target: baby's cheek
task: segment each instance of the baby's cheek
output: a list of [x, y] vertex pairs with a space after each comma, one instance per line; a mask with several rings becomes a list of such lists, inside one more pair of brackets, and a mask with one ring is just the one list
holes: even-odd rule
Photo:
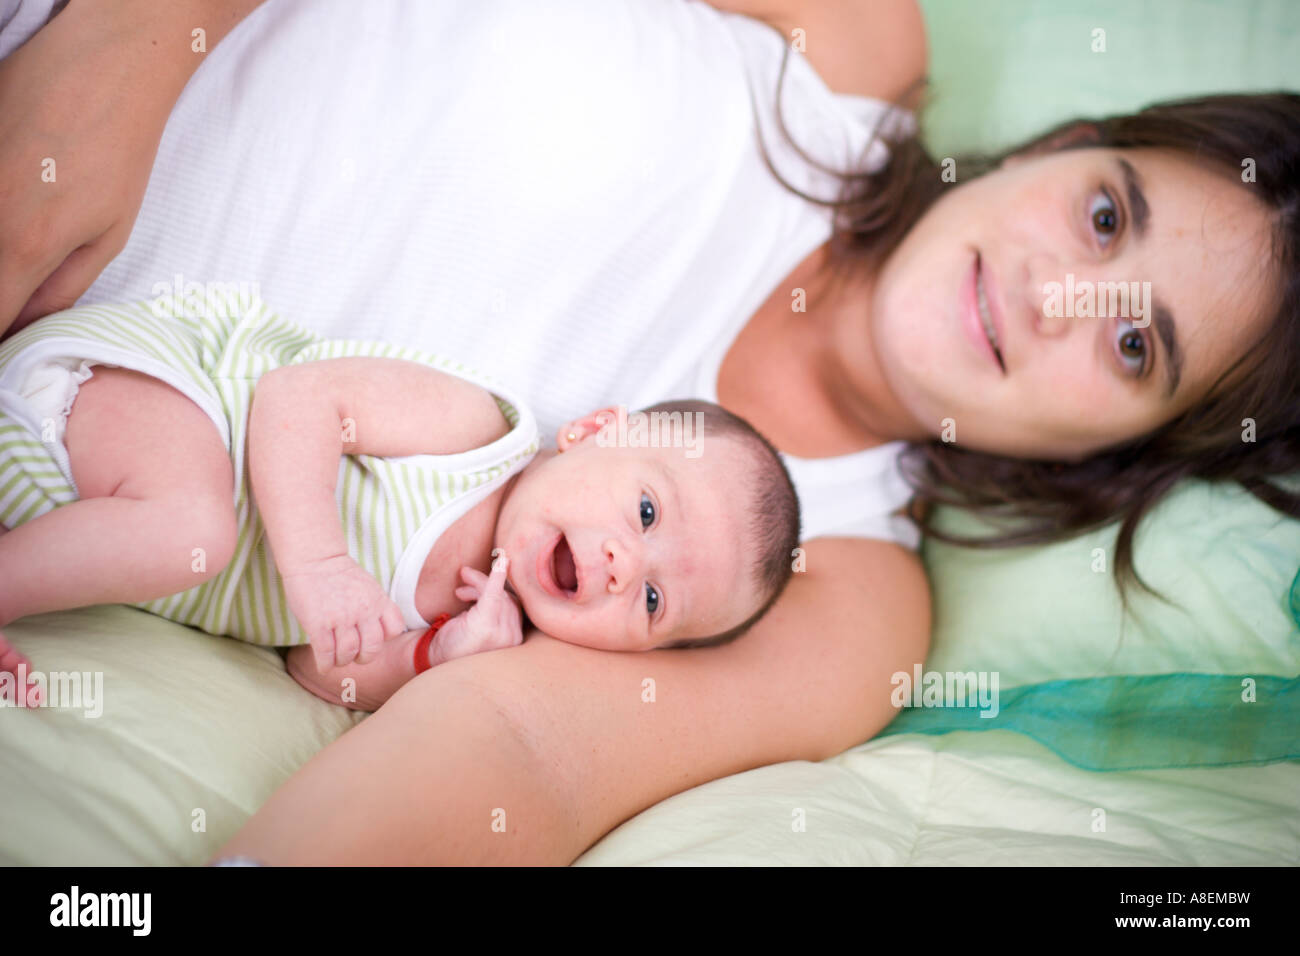
[[529, 619], [534, 627], [553, 638], [574, 644], [586, 645], [586, 628], [580, 617], [572, 612], [550, 606], [548, 602], [539, 602], [536, 614], [529, 614]]

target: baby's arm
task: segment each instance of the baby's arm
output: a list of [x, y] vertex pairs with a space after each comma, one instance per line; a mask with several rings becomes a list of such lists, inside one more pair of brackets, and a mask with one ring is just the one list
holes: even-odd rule
[[398, 359], [353, 357], [281, 367], [264, 375], [257, 383], [250, 413], [248, 454], [250, 481], [277, 567], [283, 577], [291, 608], [311, 640], [319, 669], [373, 659], [384, 641], [404, 631], [399, 611], [378, 583], [349, 556], [335, 498], [339, 461], [342, 454], [389, 456], [456, 453], [480, 446], [506, 433], [509, 427], [492, 397], [477, 386], [418, 363]]
[[490, 575], [467, 566], [461, 568], [462, 585], [455, 590], [456, 597], [464, 601], [473, 602], [473, 606], [450, 620], [439, 629], [430, 650], [429, 662], [431, 666], [464, 656], [517, 645], [522, 642], [522, 614], [517, 600], [505, 591], [509, 559], [496, 548]]
[[[488, 575], [467, 566], [460, 571], [465, 584], [455, 590], [461, 600], [473, 602], [473, 606], [440, 627], [426, 647], [420, 647], [424, 629], [409, 631], [384, 645], [377, 658], [369, 663], [356, 663], [320, 670], [308, 646], [291, 649], [287, 661], [289, 673], [304, 687], [328, 702], [359, 710], [374, 711], [404, 684], [423, 670], [455, 658], [516, 645], [522, 642], [522, 617], [516, 600], [504, 591], [507, 566], [505, 556], [493, 561], [492, 573]], [[417, 653], [424, 659], [417, 662]]]

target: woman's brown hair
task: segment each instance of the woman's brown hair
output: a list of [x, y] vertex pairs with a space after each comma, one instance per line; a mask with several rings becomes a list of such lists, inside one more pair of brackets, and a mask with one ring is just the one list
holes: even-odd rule
[[[1209, 96], [1154, 104], [1134, 113], [1064, 123], [1002, 154], [960, 157], [956, 163], [964, 182], [995, 168], [1007, 157], [1074, 148], [1164, 148], [1239, 178], [1269, 210], [1273, 219], [1272, 258], [1277, 268], [1276, 310], [1259, 342], [1219, 377], [1200, 404], [1145, 436], [1105, 450], [1080, 463], [1010, 458], [977, 452], [936, 440], [911, 446], [903, 457], [903, 470], [915, 492], [914, 515], [926, 533], [942, 541], [976, 547], [1009, 547], [1058, 540], [1119, 521], [1114, 567], [1121, 596], [1127, 605], [1125, 586], [1131, 580], [1150, 592], [1133, 565], [1133, 537], [1141, 520], [1182, 479], [1237, 482], [1267, 504], [1289, 516], [1300, 517], [1300, 496], [1276, 483], [1282, 477], [1300, 472], [1300, 94], [1276, 92]], [[794, 187], [775, 170], [759, 135], [764, 162], [783, 186], [803, 198], [835, 210], [830, 262], [839, 270], [875, 268], [951, 184], [916, 136], [890, 143], [888, 163], [874, 172], [833, 170], [816, 161], [792, 142], [781, 112], [780, 92], [789, 56], [788, 44], [777, 85], [777, 121], [784, 140], [807, 162], [841, 182], [837, 198], [814, 197]], [[952, 535], [934, 526], [933, 505], [963, 507], [993, 520], [1001, 531], [978, 537]], [[1244, 165], [1253, 171], [1253, 181], [1243, 175]], [[1245, 438], [1253, 421], [1253, 441]]]

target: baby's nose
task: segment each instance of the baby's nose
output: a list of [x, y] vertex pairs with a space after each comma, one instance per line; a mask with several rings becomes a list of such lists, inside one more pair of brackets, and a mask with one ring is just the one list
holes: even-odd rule
[[608, 538], [603, 547], [609, 580], [607, 586], [608, 591], [613, 594], [619, 594], [637, 578], [638, 555], [636, 549], [625, 544], [617, 538]]

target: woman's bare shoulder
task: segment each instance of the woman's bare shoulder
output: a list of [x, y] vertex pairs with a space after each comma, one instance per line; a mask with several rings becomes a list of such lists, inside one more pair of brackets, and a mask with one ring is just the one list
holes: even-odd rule
[[706, 0], [712, 6], [725, 11], [746, 15], [775, 26], [792, 42], [801, 42], [804, 55], [832, 91], [871, 97], [916, 108], [919, 104], [919, 84], [927, 72], [927, 46], [923, 14], [917, 0]]

